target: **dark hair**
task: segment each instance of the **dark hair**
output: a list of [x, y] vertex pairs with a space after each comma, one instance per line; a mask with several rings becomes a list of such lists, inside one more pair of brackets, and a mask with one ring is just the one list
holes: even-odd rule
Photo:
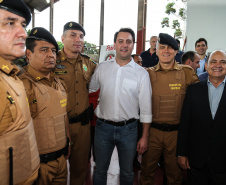
[[195, 43], [195, 47], [196, 47], [197, 43], [204, 41], [207, 47], [207, 42], [205, 38], [199, 38]]
[[137, 54], [132, 54], [131, 57], [134, 58], [136, 56], [141, 56]]
[[211, 53], [208, 53], [206, 59], [205, 58], [205, 63], [208, 63], [209, 58]]
[[192, 51], [188, 51], [184, 53], [181, 58], [182, 64], [186, 64], [184, 63], [189, 59], [193, 62], [195, 60], [195, 56], [196, 52]]
[[114, 43], [116, 43], [116, 40], [119, 32], [127, 32], [131, 34], [133, 39], [133, 43], [135, 43], [135, 35], [134, 31], [130, 28], [122, 28], [114, 34]]
[[38, 39], [30, 38], [28, 39], [26, 39], [26, 49], [32, 50], [30, 51], [33, 53], [34, 53], [34, 49], [37, 45], [37, 43], [35, 41]]
[[180, 46], [180, 40], [179, 39], [175, 39], [178, 45], [179, 44]]

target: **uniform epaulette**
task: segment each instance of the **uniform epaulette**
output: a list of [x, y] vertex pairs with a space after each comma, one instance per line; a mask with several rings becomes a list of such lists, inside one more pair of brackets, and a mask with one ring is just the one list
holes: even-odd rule
[[84, 57], [90, 58], [87, 54], [83, 53], [79, 53]]
[[80, 53], [80, 55], [87, 58], [96, 65], [98, 64], [94, 61], [92, 60], [91, 60], [89, 56], [88, 55], [84, 53]]
[[94, 61], [90, 59], [90, 61], [94, 63], [96, 65], [98, 64]]
[[180, 64], [178, 65], [182, 68], [180, 69], [185, 68], [189, 68], [193, 70], [193, 68], [191, 66], [182, 64]]
[[145, 69], [148, 71], [155, 71], [156, 69], [156, 67], [154, 66], [153, 67], [149, 67]]

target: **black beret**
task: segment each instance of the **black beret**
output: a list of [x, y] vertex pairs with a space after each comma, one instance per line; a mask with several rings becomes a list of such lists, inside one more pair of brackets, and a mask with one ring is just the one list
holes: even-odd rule
[[64, 25], [64, 29], [63, 32], [67, 30], [79, 30], [83, 32], [83, 33], [85, 37], [85, 31], [81, 25], [75, 22], [69, 22]]
[[1, 1], [0, 2], [0, 9], [3, 9], [10, 12], [18, 15], [25, 18], [26, 22], [26, 25], [28, 25], [31, 19], [31, 13], [29, 9], [26, 5], [23, 0], [3, 0]]
[[31, 31], [27, 38], [28, 39], [42, 40], [48, 42], [52, 44], [56, 47], [56, 51], [58, 52], [58, 46], [57, 42], [53, 36], [49, 31], [44, 28], [40, 27], [34, 27]]
[[171, 46], [173, 49], [178, 50], [179, 50], [178, 44], [177, 43], [175, 39], [171, 36], [167, 34], [161, 33], [160, 33], [158, 38], [158, 42], [161, 44]]

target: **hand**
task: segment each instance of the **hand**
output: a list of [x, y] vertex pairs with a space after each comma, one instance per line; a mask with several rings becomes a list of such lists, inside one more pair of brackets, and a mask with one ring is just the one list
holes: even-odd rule
[[147, 151], [148, 147], [148, 137], [142, 137], [138, 142], [137, 146], [137, 150], [139, 155], [145, 153], [143, 152]]
[[69, 159], [71, 152], [71, 143], [73, 142], [69, 142], [70, 144], [68, 146], [68, 153], [66, 157], [65, 155], [66, 160]]
[[66, 160], [69, 159], [71, 151], [71, 146], [69, 146], [68, 149], [68, 155], [66, 156]]
[[190, 169], [190, 165], [187, 157], [180, 156], [179, 158], [178, 156], [178, 163], [181, 168], [185, 170], [188, 169]]

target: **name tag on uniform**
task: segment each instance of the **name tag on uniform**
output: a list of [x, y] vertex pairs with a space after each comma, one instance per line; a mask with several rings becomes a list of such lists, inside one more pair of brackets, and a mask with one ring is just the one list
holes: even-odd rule
[[54, 72], [56, 75], [63, 74], [67, 74], [69, 72], [65, 71], [56, 71]]
[[61, 69], [65, 69], [65, 66], [63, 65], [58, 64], [57, 66], [56, 64], [56, 68]]

